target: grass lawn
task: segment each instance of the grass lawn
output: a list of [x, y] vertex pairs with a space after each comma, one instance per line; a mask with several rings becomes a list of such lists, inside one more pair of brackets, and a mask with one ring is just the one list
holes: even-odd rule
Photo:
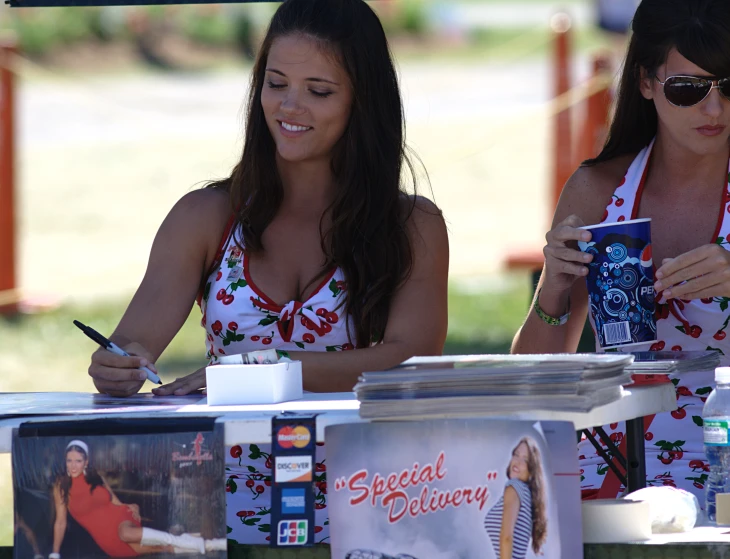
[[[22, 316], [12, 319], [0, 318], [0, 392], [43, 391], [92, 391], [93, 387], [86, 373], [90, 355], [97, 347], [72, 325], [72, 320], [77, 319], [92, 326], [103, 333], [111, 333], [123, 312], [127, 301], [117, 301], [89, 306], [64, 306], [50, 313]], [[529, 281], [527, 277], [517, 276], [507, 282], [508, 287], [476, 290], [452, 287], [449, 294], [449, 330], [445, 352], [450, 354], [473, 353], [508, 353], [512, 337], [526, 313], [529, 301]], [[200, 311], [195, 306], [181, 331], [157, 363], [164, 382], [193, 371], [205, 364], [202, 329], [199, 325]], [[10, 460], [10, 454], [0, 454], [0, 546], [12, 545], [12, 490]]]

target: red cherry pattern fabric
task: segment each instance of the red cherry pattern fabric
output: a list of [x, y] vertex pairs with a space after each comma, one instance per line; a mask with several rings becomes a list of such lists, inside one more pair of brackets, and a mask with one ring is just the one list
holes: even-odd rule
[[255, 350], [274, 349], [289, 351], [342, 351], [355, 348], [348, 335], [349, 318], [344, 315], [344, 303], [347, 289], [342, 271], [338, 268], [330, 271], [306, 301], [291, 301], [281, 304], [270, 299], [266, 294], [266, 286], [256, 286], [251, 279], [248, 268], [248, 256], [235, 242], [232, 233], [225, 241], [222, 261], [207, 279], [200, 301], [202, 314], [201, 323], [206, 332], [207, 358], [212, 365], [223, 355], [240, 354]]
[[[674, 380], [678, 408], [673, 411], [656, 415], [645, 433], [647, 486], [671, 485], [694, 493], [704, 508], [704, 488], [707, 478], [708, 468], [704, 452], [701, 414], [704, 402], [714, 388], [714, 372], [692, 372]], [[730, 298], [717, 297], [699, 300], [662, 300], [656, 305], [657, 341], [644, 347], [630, 347], [626, 351], [680, 351], [715, 350], [720, 352], [723, 365], [730, 366], [730, 340], [726, 334], [730, 320]], [[607, 206], [603, 221], [607, 223], [635, 219], [641, 194], [640, 189], [654, 142], [635, 158]], [[586, 439], [579, 443], [581, 482], [584, 498], [617, 497], [600, 492], [609, 468]], [[730, 170], [729, 166], [726, 194], [717, 210], [717, 233], [711, 241], [730, 249]], [[625, 424], [621, 422], [604, 427], [608, 435], [615, 443], [625, 436]]]

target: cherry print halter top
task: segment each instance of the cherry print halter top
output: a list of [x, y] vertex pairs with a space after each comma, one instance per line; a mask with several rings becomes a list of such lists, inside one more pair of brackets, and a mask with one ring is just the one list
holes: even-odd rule
[[269, 298], [265, 292], [265, 288], [255, 285], [250, 276], [248, 254], [237, 245], [234, 238], [237, 230], [233, 217], [226, 228], [215, 263], [198, 299], [202, 313], [201, 325], [205, 328], [207, 335], [207, 357], [212, 364], [221, 355], [229, 355], [264, 349], [328, 351], [335, 351], [355, 349], [348, 335], [349, 318], [344, 314], [344, 305], [346, 286], [342, 269], [336, 268], [330, 271], [306, 301], [289, 301], [282, 305]]
[[[723, 365], [730, 365], [730, 333], [727, 326], [730, 321], [730, 297], [716, 297], [698, 300], [688, 300], [674, 299], [657, 301], [655, 314], [657, 327], [657, 341], [647, 348], [631, 347], [627, 351], [649, 350], [654, 351], [669, 350], [684, 351], [716, 349], [720, 351]], [[650, 145], [643, 149], [633, 161], [625, 176], [614, 193], [604, 213], [602, 222], [615, 222], [636, 219], [646, 178], [651, 152], [654, 145], [654, 140]], [[707, 243], [716, 243], [726, 249], [730, 249], [730, 168], [729, 163], [728, 183], [722, 199], [718, 200], [716, 228], [712, 238], [707, 239]], [[601, 350], [597, 343], [597, 352]]]

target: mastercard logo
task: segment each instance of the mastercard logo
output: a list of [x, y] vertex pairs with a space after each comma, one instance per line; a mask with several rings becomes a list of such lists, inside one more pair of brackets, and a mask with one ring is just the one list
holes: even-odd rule
[[277, 443], [283, 448], [304, 448], [310, 443], [311, 437], [310, 431], [306, 427], [300, 426], [295, 427], [285, 426], [280, 429], [277, 434]]

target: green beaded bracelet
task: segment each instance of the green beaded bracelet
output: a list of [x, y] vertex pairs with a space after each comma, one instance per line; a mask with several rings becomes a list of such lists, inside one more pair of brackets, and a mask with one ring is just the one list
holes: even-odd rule
[[568, 301], [568, 308], [565, 314], [558, 318], [553, 317], [545, 313], [541, 308], [539, 304], [539, 298], [541, 290], [540, 290], [535, 298], [533, 307], [536, 313], [541, 319], [545, 323], [552, 326], [560, 326], [566, 324], [570, 316], [570, 301]]

